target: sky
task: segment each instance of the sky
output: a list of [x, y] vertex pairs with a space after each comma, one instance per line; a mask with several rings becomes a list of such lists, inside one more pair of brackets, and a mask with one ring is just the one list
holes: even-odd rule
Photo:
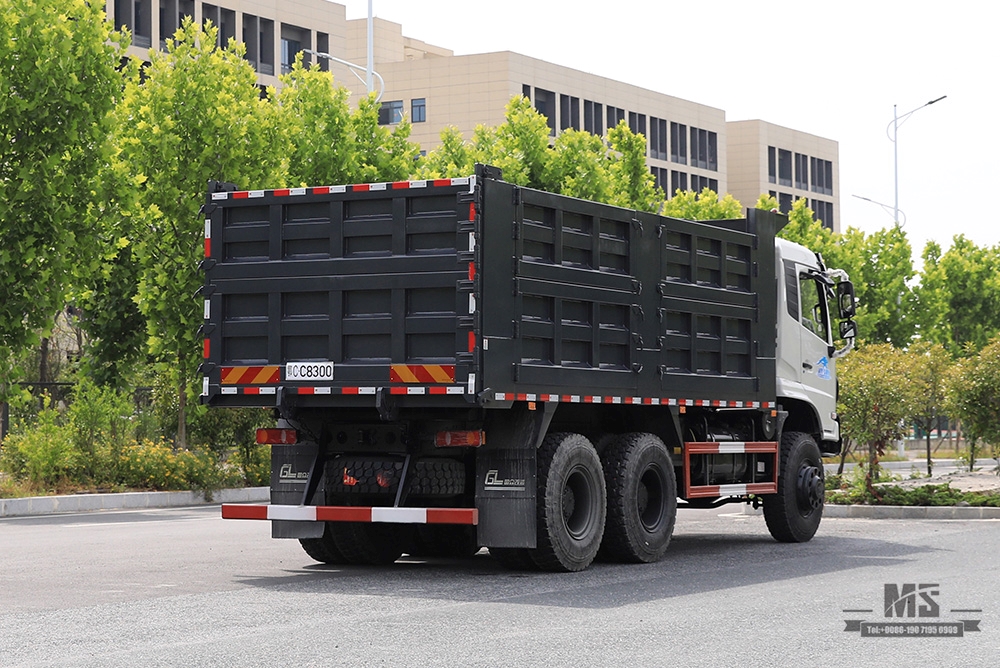
[[[818, 2], [810, 0], [708, 0], [681, 2], [670, 0], [620, 0], [604, 3], [554, 0], [504, 0], [500, 2], [373, 0], [374, 16], [402, 24], [404, 35], [453, 50], [456, 55], [507, 50], [725, 110], [727, 120], [760, 119], [839, 142], [840, 228], [856, 227], [867, 233], [892, 225], [894, 196], [893, 117], [917, 109], [897, 130], [899, 211], [919, 269], [923, 245], [932, 240], [947, 248], [958, 233], [983, 246], [1000, 244], [996, 185], [1000, 186], [1000, 46], [1000, 2], [962, 0], [940, 3], [885, 0]], [[367, 17], [368, 0], [340, 0], [350, 19]], [[946, 99], [918, 110], [923, 104], [944, 95]], [[855, 196], [883, 203], [885, 208]]]

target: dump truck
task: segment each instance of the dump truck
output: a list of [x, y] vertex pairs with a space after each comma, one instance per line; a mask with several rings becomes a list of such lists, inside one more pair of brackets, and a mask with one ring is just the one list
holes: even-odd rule
[[212, 181], [205, 204], [203, 403], [216, 407], [259, 407], [273, 410], [274, 426], [257, 431], [257, 441], [271, 446], [270, 504], [223, 504], [223, 518], [270, 520], [273, 538], [297, 539], [311, 558], [329, 564], [389, 564], [402, 555], [468, 557], [484, 548], [505, 566], [560, 571], [585, 570], [593, 561], [652, 562], [663, 558], [673, 533], [678, 506], [709, 509], [733, 502], [762, 505], [767, 528], [778, 542], [808, 542], [820, 524], [824, 503], [823, 456], [840, 452], [835, 361], [853, 346], [855, 297], [849, 278], [803, 247], [775, 237], [788, 218], [775, 211], [749, 210], [742, 220], [688, 221], [545, 192], [505, 182], [497, 169], [479, 164], [469, 177], [254, 191]]

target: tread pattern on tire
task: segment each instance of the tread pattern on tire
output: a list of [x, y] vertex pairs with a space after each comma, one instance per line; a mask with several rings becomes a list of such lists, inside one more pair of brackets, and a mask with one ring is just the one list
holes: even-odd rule
[[[538, 451], [536, 511], [537, 533], [536, 548], [528, 552], [539, 569], [551, 571], [579, 571], [587, 568], [596, 556], [604, 530], [606, 514], [606, 490], [600, 461], [592, 444], [582, 435], [570, 433], [557, 433], [547, 435]], [[564, 465], [562, 459], [572, 457], [575, 451], [594, 467], [593, 473], [595, 488], [593, 492], [599, 497], [594, 511], [599, 515], [594, 521], [593, 530], [585, 543], [578, 545], [570, 540], [571, 548], [582, 548], [578, 554], [572, 554], [559, 542], [565, 542], [565, 536], [549, 534], [549, 510], [549, 501], [547, 497], [548, 485], [555, 464]], [[563, 523], [560, 498], [559, 517], [553, 520], [554, 531], [558, 532]]]
[[[798, 468], [794, 471], [788, 471], [788, 463], [793, 453], [804, 448], [811, 449], [822, 472], [822, 459], [815, 441], [809, 434], [802, 432], [787, 432], [782, 435], [780, 447], [780, 458], [778, 484], [778, 494], [764, 496], [763, 512], [768, 529], [772, 536], [780, 542], [791, 543], [805, 542], [811, 539], [816, 532], [822, 517], [823, 505], [805, 518], [797, 511], [796, 490]], [[787, 479], [790, 472], [791, 480]]]
[[324, 528], [324, 534], [321, 538], [299, 539], [300, 544], [308, 556], [318, 562], [333, 565], [340, 565], [348, 563], [346, 558], [335, 542], [330, 530], [328, 522]]
[[402, 554], [406, 536], [397, 525], [378, 525], [366, 523], [344, 522], [328, 523], [335, 543], [342, 553], [347, 563], [358, 565], [387, 565], [396, 561]]
[[[631, 433], [620, 436], [608, 445], [601, 459], [607, 487], [607, 517], [604, 536], [598, 558], [602, 560], [631, 563], [649, 563], [659, 560], [667, 550], [676, 520], [676, 479], [669, 453], [660, 439], [649, 433]], [[661, 459], [658, 467], [662, 472], [662, 515], [658, 533], [652, 534], [645, 530], [638, 515], [632, 484], [639, 485], [642, 477], [649, 467], [643, 464], [635, 465], [636, 458], [646, 458], [649, 447], [662, 451], [662, 457], [650, 456]], [[635, 470], [641, 465], [644, 470]]]

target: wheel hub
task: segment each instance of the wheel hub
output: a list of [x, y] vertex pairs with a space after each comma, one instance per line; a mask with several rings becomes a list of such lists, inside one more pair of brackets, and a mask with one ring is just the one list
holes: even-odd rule
[[818, 509], [823, 505], [824, 497], [824, 484], [821, 470], [815, 466], [804, 464], [799, 470], [797, 485], [797, 500], [799, 508], [807, 514]]

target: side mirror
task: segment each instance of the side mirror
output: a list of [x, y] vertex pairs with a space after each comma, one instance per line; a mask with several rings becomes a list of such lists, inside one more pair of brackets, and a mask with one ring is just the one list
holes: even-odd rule
[[856, 312], [854, 287], [850, 281], [842, 281], [837, 284], [836, 288], [838, 305], [841, 319], [845, 319], [853, 317]]
[[852, 320], [842, 320], [839, 324], [839, 334], [841, 339], [848, 340], [855, 339], [857, 336], [857, 324]]

